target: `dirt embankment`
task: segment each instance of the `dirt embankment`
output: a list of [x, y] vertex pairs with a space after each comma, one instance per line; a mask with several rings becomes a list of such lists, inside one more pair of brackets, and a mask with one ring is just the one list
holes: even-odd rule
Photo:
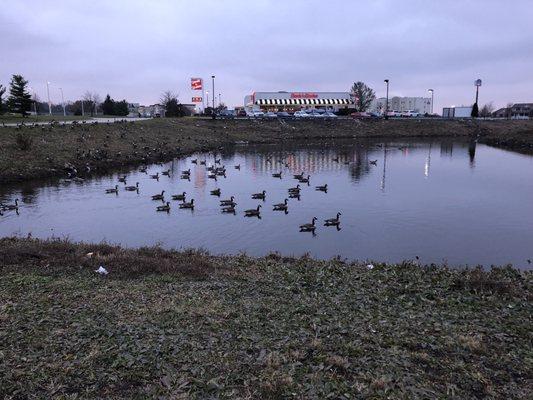
[[[465, 271], [432, 266], [375, 264], [372, 269], [364, 265], [271, 255], [263, 258], [209, 256], [195, 251], [183, 253], [152, 248], [129, 250], [111, 246], [5, 238], [0, 241], [0, 398], [176, 398], [370, 398], [478, 398], [527, 399], [533, 390], [531, 356], [532, 274], [509, 268]], [[106, 277], [94, 272], [101, 264], [110, 272]]]
[[14, 182], [47, 177], [64, 177], [68, 172], [83, 176], [123, 166], [163, 161], [196, 151], [206, 151], [232, 145], [240, 141], [264, 143], [287, 140], [380, 137], [386, 138], [446, 136], [477, 137], [482, 142], [533, 154], [533, 121], [481, 121], [423, 120], [355, 121], [347, 118], [334, 121], [277, 121], [231, 120], [217, 121], [188, 118], [183, 119], [163, 119], [131, 123], [116, 123], [92, 125], [84, 124], [13, 128], [0, 128], [0, 183]]

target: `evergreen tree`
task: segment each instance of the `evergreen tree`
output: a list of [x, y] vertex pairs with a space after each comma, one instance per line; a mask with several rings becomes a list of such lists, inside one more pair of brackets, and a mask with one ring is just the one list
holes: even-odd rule
[[165, 105], [165, 117], [181, 117], [181, 111], [180, 106], [176, 98], [171, 98]]
[[108, 93], [101, 107], [104, 115], [115, 115], [115, 100], [111, 99], [109, 94]]
[[127, 116], [129, 113], [128, 104], [126, 100], [121, 100], [123, 101], [115, 102], [114, 105], [114, 115], [121, 116]]
[[472, 118], [478, 118], [479, 116], [479, 110], [477, 102], [475, 102], [472, 108], [471, 115]]
[[2, 85], [0, 83], [0, 114], [2, 114], [4, 110], [3, 100], [2, 98], [5, 92], [6, 92], [6, 88]]
[[31, 102], [32, 104], [31, 96], [26, 89], [28, 82], [20, 75], [13, 75], [12, 79], [10, 83], [10, 95], [7, 102], [9, 111], [13, 113], [18, 113], [25, 117], [31, 109]]
[[372, 102], [375, 98], [375, 93], [373, 89], [372, 89], [362, 82], [359, 81], [353, 84], [351, 91], [355, 97], [355, 110], [359, 112], [363, 112], [367, 110], [370, 106]]

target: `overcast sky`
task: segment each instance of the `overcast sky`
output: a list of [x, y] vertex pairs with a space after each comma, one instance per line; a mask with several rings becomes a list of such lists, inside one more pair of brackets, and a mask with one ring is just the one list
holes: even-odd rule
[[474, 97], [474, 80], [481, 77], [480, 104], [491, 101], [498, 107], [510, 102], [533, 102], [533, 0], [492, 1], [488, 0], [353, 1], [343, 0], [270, 1], [264, 0], [114, 1], [0, 0], [0, 83], [6, 85], [14, 73], [23, 74], [41, 98], [46, 99], [46, 81], [50, 80], [52, 102], [60, 102], [59, 86], [63, 88], [66, 99], [74, 100], [88, 90], [143, 104], [154, 104], [165, 89], [177, 92], [182, 102], [191, 102], [190, 77], [204, 77], [211, 91], [210, 75], [216, 74], [216, 91], [229, 106], [242, 105], [244, 95], [257, 91], [346, 91], [354, 81], [362, 81], [373, 87], [378, 97], [385, 96], [384, 78], [390, 78], [390, 96], [426, 96], [428, 87], [435, 89], [435, 111], [449, 105], [472, 104]]

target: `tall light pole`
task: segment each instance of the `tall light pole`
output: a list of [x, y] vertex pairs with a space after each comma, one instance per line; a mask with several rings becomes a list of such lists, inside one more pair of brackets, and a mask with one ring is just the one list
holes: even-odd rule
[[61, 93], [62, 103], [63, 111], [65, 117], [66, 115], [65, 103], [64, 100], [63, 89], [60, 87], [59, 89]]
[[477, 79], [475, 82], [476, 90], [476, 99], [475, 103], [477, 104], [478, 102], [479, 88], [482, 84], [482, 83], [481, 79]]
[[385, 115], [385, 119], [388, 119], [388, 105], [389, 87], [389, 79], [385, 79], [384, 81], [386, 84], [386, 100]]
[[431, 105], [430, 110], [431, 108], [431, 114], [433, 114], [433, 108], [434, 94], [434, 90], [432, 89], [428, 89], [428, 92], [432, 93], [431, 94]]
[[214, 112], [215, 106], [215, 75], [213, 75], [211, 76], [212, 80], [212, 106]]
[[220, 107], [221, 101], [221, 95], [219, 92], [218, 97], [218, 104]]
[[[206, 103], [208, 107], [209, 105], [209, 91], [206, 91]], [[205, 109], [204, 112], [205, 114]]]
[[50, 96], [49, 87], [50, 83], [51, 82], [47, 81], [47, 93], [49, 109], [49, 115], [52, 115], [51, 106]]

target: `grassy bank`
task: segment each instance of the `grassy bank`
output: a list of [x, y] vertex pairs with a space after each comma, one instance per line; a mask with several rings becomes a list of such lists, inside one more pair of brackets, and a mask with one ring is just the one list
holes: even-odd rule
[[92, 125], [78, 124], [78, 125], [46, 127], [0, 128], [0, 183], [13, 182], [46, 177], [63, 177], [74, 167], [80, 176], [86, 176], [96, 172], [104, 172], [118, 167], [165, 160], [195, 151], [210, 150], [232, 145], [239, 140], [259, 143], [314, 139], [379, 137], [386, 138], [409, 137], [442, 137], [447, 136], [474, 137], [481, 135], [480, 140], [490, 139], [496, 144], [533, 153], [533, 121], [482, 121], [478, 123], [470, 121], [420, 120], [359, 121], [349, 120], [327, 121], [252, 121], [248, 120], [216, 121], [201, 119], [186, 118], [182, 119], [162, 119], [130, 123], [116, 123]]
[[[107, 246], [15, 239], [0, 239], [0, 397], [9, 398], [236, 398], [528, 398], [533, 388], [533, 355], [531, 350], [532, 274], [509, 269], [458, 271], [442, 268], [407, 265], [375, 265], [374, 269], [355, 264], [284, 258], [275, 255], [257, 259], [245, 257], [215, 257], [194, 252], [178, 253], [152, 248], [129, 250]], [[103, 278], [93, 271], [102, 264], [111, 272]]]

